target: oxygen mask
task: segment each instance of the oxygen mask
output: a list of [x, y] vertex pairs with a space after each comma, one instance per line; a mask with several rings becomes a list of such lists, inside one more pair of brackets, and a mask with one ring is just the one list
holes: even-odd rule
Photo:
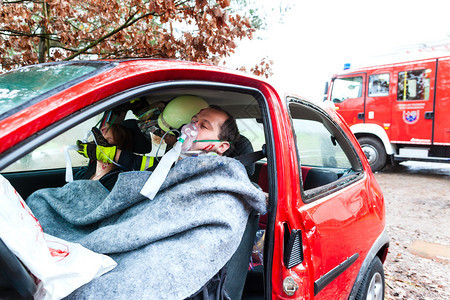
[[192, 121], [191, 123], [184, 125], [181, 130], [181, 135], [179, 139], [182, 143], [181, 147], [181, 151], [182, 153], [188, 151], [189, 151], [192, 146], [198, 135], [198, 130]]
[[198, 131], [196, 127], [193, 123], [189, 123], [182, 127], [180, 136], [177, 141], [173, 148], [164, 155], [155, 169], [152, 173], [147, 181], [144, 185], [140, 192], [143, 195], [152, 200], [155, 197], [167, 175], [171, 167], [179, 158], [182, 152], [187, 152], [192, 146], [198, 135]]

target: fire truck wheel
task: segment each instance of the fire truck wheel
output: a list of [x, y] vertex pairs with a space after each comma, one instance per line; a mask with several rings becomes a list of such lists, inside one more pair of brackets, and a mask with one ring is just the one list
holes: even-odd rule
[[381, 170], [385, 166], [387, 157], [386, 153], [382, 144], [378, 139], [370, 137], [362, 137], [358, 139], [358, 140], [368, 160], [372, 170], [374, 172]]
[[375, 256], [370, 265], [365, 275], [360, 288], [356, 296], [356, 300], [384, 300], [385, 280], [384, 275], [383, 266], [379, 258]]

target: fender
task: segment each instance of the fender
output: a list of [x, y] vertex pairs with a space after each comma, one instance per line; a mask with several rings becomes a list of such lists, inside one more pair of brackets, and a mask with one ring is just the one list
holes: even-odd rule
[[366, 273], [368, 269], [370, 264], [377, 254], [378, 252], [384, 245], [389, 244], [389, 239], [386, 228], [385, 228], [373, 245], [369, 251], [362, 264], [354, 284], [352, 290], [348, 299], [350, 300], [354, 300], [357, 294]]
[[350, 127], [351, 131], [355, 135], [359, 133], [370, 134], [374, 135], [379, 138], [382, 142], [384, 146], [386, 153], [386, 154], [391, 155], [395, 153], [395, 149], [394, 147], [390, 142], [386, 132], [382, 127], [376, 124], [355, 124]]

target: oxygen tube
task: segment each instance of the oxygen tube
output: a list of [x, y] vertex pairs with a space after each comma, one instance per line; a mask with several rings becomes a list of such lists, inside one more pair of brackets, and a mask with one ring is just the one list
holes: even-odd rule
[[148, 179], [141, 190], [140, 193], [151, 200], [153, 200], [160, 188], [162, 184], [165, 180], [172, 166], [179, 158], [181, 153], [189, 150], [192, 146], [193, 142], [196, 138], [198, 134], [197, 129], [193, 123], [188, 124], [183, 126], [181, 130], [181, 134], [173, 148], [164, 155], [157, 166]]
[[[69, 154], [69, 150], [78, 150], [78, 147], [75, 145], [69, 145], [65, 147], [64, 148], [64, 153], [66, 162], [66, 166], [65, 181], [68, 182], [72, 182], [73, 180], [73, 172], [71, 159]], [[92, 134], [92, 132], [90, 129], [85, 135], [81, 141], [83, 142], [87, 142], [87, 141]]]
[[79, 148], [75, 145], [69, 145], [64, 148], [64, 151], [66, 163], [66, 167], [65, 180], [67, 182], [72, 182], [73, 180], [73, 173], [71, 159], [68, 151], [71, 150], [76, 150]]

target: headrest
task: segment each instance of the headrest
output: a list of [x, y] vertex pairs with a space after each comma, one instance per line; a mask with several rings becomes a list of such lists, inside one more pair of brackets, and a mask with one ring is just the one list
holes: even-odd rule
[[146, 137], [139, 128], [137, 124], [137, 120], [132, 119], [128, 119], [123, 122], [123, 125], [128, 128], [131, 132], [133, 137], [133, 146], [132, 151], [136, 153], [142, 154], [146, 154], [152, 151], [152, 143]]
[[[253, 153], [254, 151], [253, 147], [250, 141], [245, 136], [241, 135], [240, 135], [239, 139], [236, 141], [234, 150], [233, 151], [229, 156], [234, 158], [239, 156], [245, 154]], [[253, 174], [255, 170], [255, 165], [256, 164], [252, 163], [245, 166], [247, 172], [249, 176], [253, 175]]]

